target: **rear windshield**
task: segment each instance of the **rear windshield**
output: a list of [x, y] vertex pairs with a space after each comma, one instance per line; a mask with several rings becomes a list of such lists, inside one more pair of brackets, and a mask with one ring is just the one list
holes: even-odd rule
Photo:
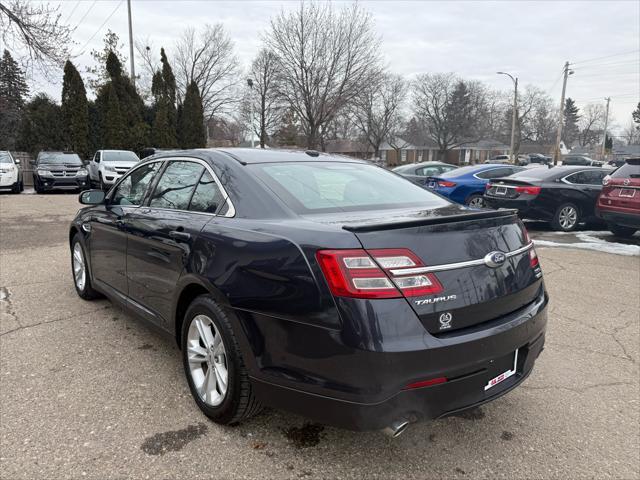
[[261, 179], [291, 208], [297, 213], [327, 213], [345, 211], [359, 211], [410, 207], [423, 208], [436, 208], [448, 205], [446, 200], [384, 169], [371, 165], [355, 163], [325, 162], [312, 162], [296, 163], [275, 163], [255, 164], [250, 166]]
[[138, 162], [139, 160], [138, 156], [134, 152], [128, 151], [104, 151], [102, 154], [102, 160], [106, 162]]
[[470, 174], [474, 174], [478, 173], [495, 168], [503, 168], [496, 166], [488, 168], [478, 168], [478, 166], [466, 166], [462, 167], [448, 171], [440, 175], [440, 177], [445, 178], [453, 178], [462, 176]]
[[2, 152], [0, 152], [0, 164], [14, 163], [11, 157], [8, 152], [4, 151]]
[[[556, 176], [560, 174], [562, 170], [555, 168], [546, 168], [540, 167], [538, 168], [525, 169], [514, 174], [509, 178], [526, 181], [529, 179], [534, 180], [542, 180]], [[566, 174], [576, 170], [568, 170]]]
[[640, 178], [640, 159], [633, 159], [628, 161], [614, 172], [612, 173], [611, 177], [616, 178]]
[[81, 160], [77, 154], [59, 153], [41, 153], [38, 157], [38, 164], [82, 164]]

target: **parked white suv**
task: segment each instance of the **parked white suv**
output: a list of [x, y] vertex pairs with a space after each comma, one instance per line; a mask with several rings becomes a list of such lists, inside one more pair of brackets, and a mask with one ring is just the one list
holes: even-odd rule
[[123, 150], [98, 150], [92, 159], [89, 163], [88, 168], [91, 182], [99, 184], [102, 189], [108, 189], [125, 173], [132, 167], [137, 164], [140, 160], [134, 152]]
[[19, 167], [20, 160], [14, 159], [9, 151], [0, 151], [0, 190], [10, 190], [14, 193], [20, 193], [23, 189], [23, 182], [22, 173]]

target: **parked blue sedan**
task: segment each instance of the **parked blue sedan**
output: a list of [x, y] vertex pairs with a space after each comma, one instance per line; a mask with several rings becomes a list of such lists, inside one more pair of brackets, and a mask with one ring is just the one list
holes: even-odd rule
[[485, 206], [483, 196], [485, 190], [485, 186], [490, 179], [508, 176], [525, 168], [519, 166], [496, 164], [483, 164], [462, 167], [433, 177], [427, 177], [426, 186], [440, 194], [458, 203], [477, 208], [481, 208]]

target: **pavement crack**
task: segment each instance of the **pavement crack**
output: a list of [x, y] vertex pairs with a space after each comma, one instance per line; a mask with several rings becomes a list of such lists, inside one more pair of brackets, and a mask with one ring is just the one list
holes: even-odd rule
[[[635, 364], [635, 360], [627, 355], [623, 348], [625, 355], [617, 355], [605, 352], [578, 346], [560, 343], [552, 342], [546, 342], [551, 346], [557, 346], [564, 347], [570, 349], [582, 351], [612, 358], [615, 358], [628, 361]], [[618, 344], [620, 343], [614, 338]]]
[[13, 304], [11, 298], [11, 292], [8, 287], [0, 287], [0, 313], [4, 313], [14, 320], [21, 328], [22, 325], [17, 315], [13, 309]]
[[26, 330], [35, 327], [48, 324], [62, 321], [71, 319], [93, 313], [112, 308], [108, 305], [102, 307], [91, 310], [69, 315], [62, 317], [29, 325], [21, 326], [17, 328], [0, 333], [0, 337], [13, 333], [17, 331]]

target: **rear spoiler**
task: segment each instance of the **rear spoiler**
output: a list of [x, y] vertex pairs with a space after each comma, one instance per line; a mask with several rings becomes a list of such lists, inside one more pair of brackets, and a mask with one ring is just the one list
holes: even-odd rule
[[471, 211], [466, 213], [426, 218], [402, 219], [395, 221], [369, 223], [351, 224], [343, 225], [342, 229], [352, 232], [366, 232], [382, 230], [399, 229], [421, 226], [436, 225], [449, 223], [487, 219], [500, 218], [512, 216], [517, 216], [517, 210], [513, 209], [499, 209], [501, 210], [483, 211]]

